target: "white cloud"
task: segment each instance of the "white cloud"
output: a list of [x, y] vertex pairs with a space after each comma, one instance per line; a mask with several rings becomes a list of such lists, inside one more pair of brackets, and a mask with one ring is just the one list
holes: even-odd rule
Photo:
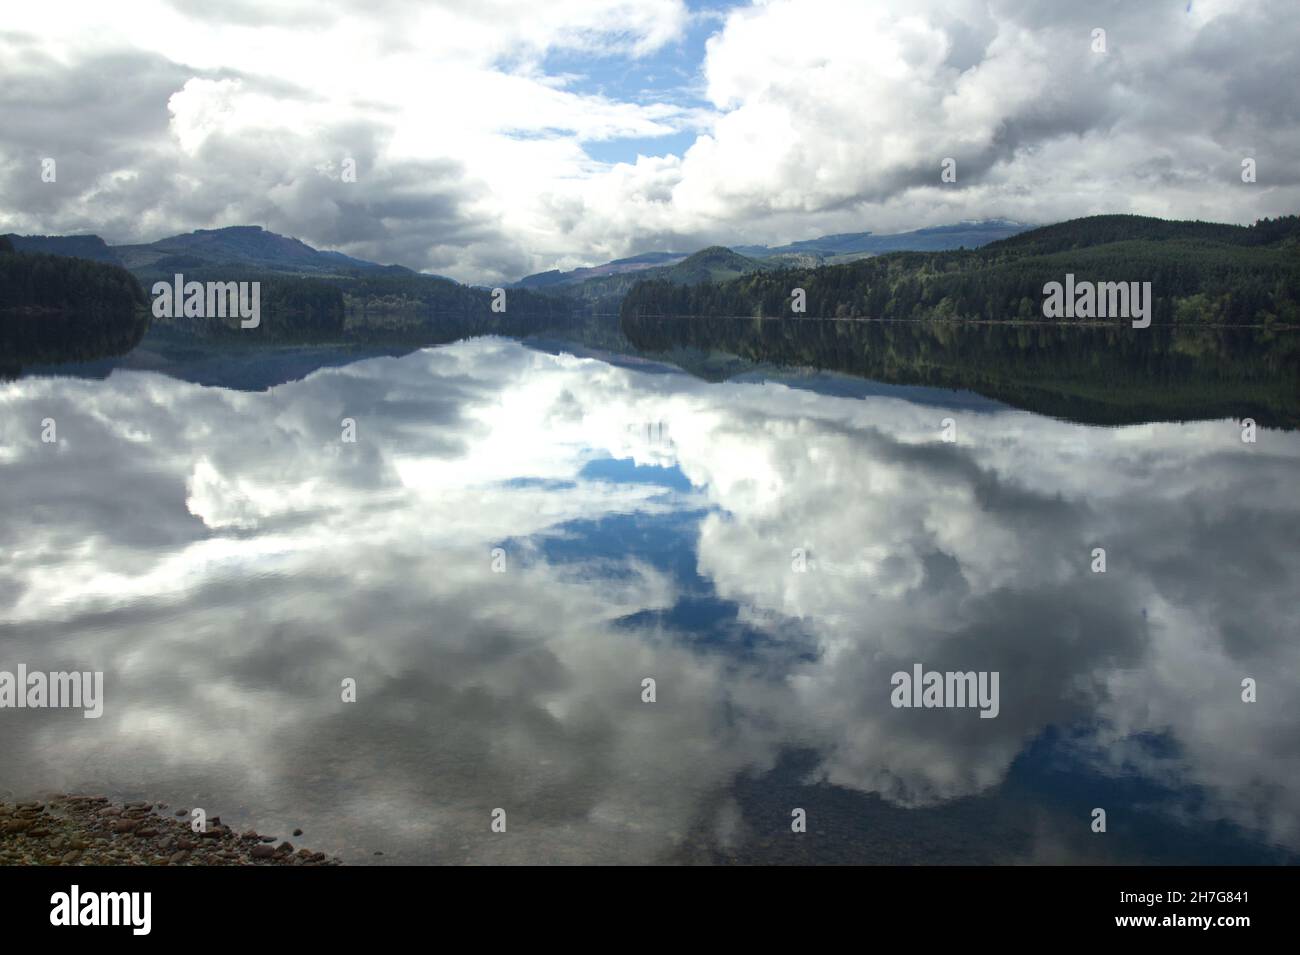
[[[213, 7], [188, 0], [142, 2], [125, 11], [95, 3], [56, 0], [8, 10], [0, 67], [7, 124], [0, 136], [1, 218], [15, 231], [101, 231], [112, 241], [145, 240], [192, 228], [251, 222], [364, 256], [485, 281], [667, 245], [780, 241], [839, 231], [904, 229], [990, 215], [1037, 221], [1116, 211], [1240, 221], [1293, 210], [1300, 201], [1300, 176], [1290, 167], [1300, 139], [1300, 117], [1285, 90], [1296, 70], [1297, 28], [1283, 0], [1152, 5], [1112, 2], [1085, 9], [1027, 0], [897, 0], [853, 5], [822, 0], [775, 0], [734, 9], [716, 20], [688, 12], [682, 0], [410, 3], [392, 0]], [[702, 24], [713, 30], [700, 68], [699, 103], [684, 89], [655, 87], [629, 98], [585, 92], [573, 63], [614, 64], [631, 76], [654, 74], [653, 58]], [[584, 143], [695, 133], [693, 144], [676, 154], [611, 165], [591, 160]], [[365, 159], [351, 192], [323, 190], [318, 169], [345, 154]], [[41, 189], [32, 157], [61, 156], [68, 171], [57, 189]], [[1237, 175], [1243, 154], [1257, 158], [1261, 181], [1247, 188]], [[940, 160], [957, 159], [958, 183], [939, 183]], [[1091, 30], [1107, 29], [1107, 53], [1091, 51]], [[553, 53], [564, 53], [564, 71], [547, 65]]]

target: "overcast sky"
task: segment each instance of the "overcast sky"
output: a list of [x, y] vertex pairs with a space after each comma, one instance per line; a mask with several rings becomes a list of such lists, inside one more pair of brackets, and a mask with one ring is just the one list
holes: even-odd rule
[[[777, 0], [750, 4], [661, 0], [43, 0], [5, 4], [0, 23], [0, 233], [98, 233], [111, 243], [148, 241], [191, 229], [250, 223], [358, 256], [488, 283], [656, 249], [689, 251], [707, 244], [779, 243], [836, 232], [902, 230], [996, 216], [1035, 223], [1109, 211], [1241, 222], [1300, 210], [1299, 24], [1295, 0]], [[1244, 157], [1256, 159], [1258, 182], [1240, 181]], [[956, 183], [939, 181], [944, 158], [956, 159]], [[41, 160], [56, 159], [56, 181], [42, 182]], [[355, 183], [340, 176], [347, 158], [356, 162]], [[1097, 28], [1105, 30], [1105, 52], [1094, 51]]]

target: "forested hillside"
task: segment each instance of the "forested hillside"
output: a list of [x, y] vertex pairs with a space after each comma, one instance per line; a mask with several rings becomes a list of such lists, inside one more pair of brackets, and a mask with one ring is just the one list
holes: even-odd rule
[[45, 235], [28, 235], [24, 236], [11, 233], [2, 238], [9, 241], [15, 251], [47, 254], [80, 258], [119, 266], [123, 264], [113, 248], [107, 245], [103, 239], [96, 235], [49, 236]]
[[122, 267], [76, 258], [14, 251], [13, 242], [0, 236], [0, 378], [13, 378], [27, 364], [79, 360], [125, 353], [138, 343], [149, 325], [145, 294], [136, 279]]
[[504, 291], [503, 311], [494, 311], [492, 307], [494, 297], [492, 289], [463, 285], [450, 280], [416, 273], [399, 274], [373, 274], [332, 281], [343, 293], [350, 333], [365, 340], [396, 336], [404, 340], [416, 340], [426, 331], [432, 333], [433, 340], [440, 341], [453, 329], [461, 335], [496, 333], [524, 335], [565, 326], [573, 319], [572, 302], [531, 290], [511, 288]]
[[1077, 282], [1152, 282], [1153, 324], [1300, 324], [1300, 216], [1263, 220], [1250, 227], [1198, 222], [1172, 222], [1135, 216], [1097, 216], [1040, 228], [972, 250], [891, 253], [843, 265], [756, 272], [722, 283], [688, 286], [661, 280], [638, 281], [620, 307], [625, 333], [630, 323], [656, 316], [792, 316], [791, 290], [806, 290], [806, 318], [862, 318], [892, 320], [1043, 320], [1043, 286], [1073, 273]]
[[130, 310], [146, 304], [145, 294], [138, 281], [122, 267], [84, 259], [38, 253], [16, 252], [10, 239], [0, 237], [0, 310], [51, 311], [101, 311]]
[[596, 276], [560, 285], [545, 286], [542, 293], [559, 303], [567, 303], [564, 307], [576, 307], [616, 316], [622, 301], [630, 289], [643, 281], [655, 279], [674, 285], [686, 285], [725, 281], [754, 272], [778, 268], [777, 263], [750, 258], [725, 247], [713, 246], [699, 251], [676, 262], [638, 270]]

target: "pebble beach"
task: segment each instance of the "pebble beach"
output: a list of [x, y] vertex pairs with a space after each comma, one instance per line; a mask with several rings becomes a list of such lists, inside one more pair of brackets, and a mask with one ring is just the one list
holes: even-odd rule
[[188, 808], [172, 809], [163, 803], [133, 802], [117, 804], [99, 795], [57, 795], [42, 801], [0, 803], [0, 865], [86, 865], [313, 866], [342, 864], [337, 859], [252, 830], [239, 833], [221, 822], [220, 816], [209, 816], [203, 831], [193, 831]]

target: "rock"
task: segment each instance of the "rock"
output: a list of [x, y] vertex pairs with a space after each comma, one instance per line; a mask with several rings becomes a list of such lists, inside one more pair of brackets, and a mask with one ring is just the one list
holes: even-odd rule
[[[189, 810], [176, 810], [176, 818], [155, 811], [169, 808], [164, 804], [141, 801], [113, 804], [102, 796], [46, 794], [43, 801], [0, 804], [0, 865], [191, 865], [339, 865], [341, 860], [262, 834], [251, 828], [240, 832], [221, 822], [220, 816], [209, 817], [205, 831], [195, 833], [184, 817]], [[303, 835], [303, 828], [292, 829], [294, 837]]]

